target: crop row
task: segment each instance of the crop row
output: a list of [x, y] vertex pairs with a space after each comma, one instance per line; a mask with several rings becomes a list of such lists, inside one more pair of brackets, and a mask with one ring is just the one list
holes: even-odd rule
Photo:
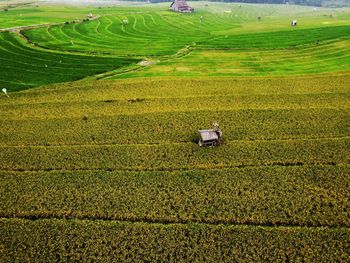
[[7, 99], [0, 97], [1, 105], [17, 105], [28, 104], [32, 105], [55, 102], [59, 103], [70, 102], [107, 101], [121, 101], [131, 99], [180, 98], [202, 98], [202, 100], [210, 104], [210, 100], [206, 100], [207, 97], [214, 98], [212, 97], [253, 96], [259, 99], [259, 95], [268, 95], [272, 97], [271, 100], [278, 95], [283, 95], [284, 100], [289, 100], [285, 95], [289, 94], [290, 96], [299, 94], [312, 95], [320, 94], [322, 97], [326, 94], [332, 98], [338, 94], [349, 94], [349, 87], [347, 84], [350, 80], [349, 76], [345, 75], [336, 74], [332, 75], [301, 77], [265, 78], [210, 78], [206, 77], [190, 78], [157, 78], [125, 79], [117, 81], [84, 81], [54, 85], [12, 94], [13, 99]]
[[[237, 140], [279, 140], [332, 138], [347, 137], [350, 133], [350, 113], [348, 109], [339, 110], [333, 109], [278, 109], [253, 110], [249, 109], [243, 110], [170, 112], [113, 116], [113, 112], [117, 114], [120, 110], [111, 103], [101, 102], [89, 107], [79, 109], [73, 107], [69, 111], [61, 107], [55, 108], [56, 104], [46, 105], [41, 105], [42, 110], [35, 111], [38, 105], [32, 105], [33, 113], [29, 107], [24, 111], [14, 109], [12, 118], [23, 118], [23, 120], [0, 120], [0, 145], [7, 146], [61, 145], [104, 144], [132, 144], [189, 143], [198, 140], [198, 130], [210, 128], [213, 121], [219, 122], [224, 134], [225, 141], [233, 144]], [[40, 119], [24, 118], [27, 113], [40, 114]], [[96, 112], [110, 116], [89, 116]], [[50, 119], [60, 114], [64, 115], [58, 119]], [[9, 114], [5, 109], [0, 115]], [[71, 118], [70, 115], [76, 115], [80, 117]]]
[[347, 262], [350, 257], [349, 251], [350, 235], [349, 229], [341, 228], [330, 229], [324, 228], [256, 227], [191, 224], [181, 225], [175, 224], [167, 225], [138, 223], [67, 220], [36, 220], [0, 219], [0, 243], [2, 244], [3, 258], [4, 262], [30, 261], [61, 262], [81, 261], [88, 262], [218, 262], [318, 262]]
[[210, 149], [198, 147], [196, 143], [178, 143], [158, 145], [100, 145], [45, 147], [0, 147], [0, 170], [87, 170], [91, 169], [134, 170], [163, 170], [200, 168], [205, 169], [228, 167], [282, 165], [323, 164], [346, 164], [350, 163], [349, 155], [350, 139], [343, 138], [341, 139], [299, 140], [273, 141], [232, 141], [217, 148]]
[[195, 111], [216, 111], [243, 110], [248, 109], [257, 110], [310, 109], [310, 111], [321, 108], [336, 109], [346, 109], [350, 108], [350, 91], [349, 93], [319, 94], [289, 94], [267, 95], [238, 95], [214, 96], [210, 95], [206, 96], [175, 98], [126, 98], [126, 99], [115, 97], [103, 100], [87, 101], [75, 102], [63, 99], [61, 102], [28, 104], [0, 104], [0, 116], [2, 120], [35, 119], [52, 119], [65, 117], [102, 116], [130, 115], [150, 113], [157, 113]]
[[341, 226], [350, 227], [350, 205], [348, 201], [350, 197], [349, 183], [350, 165], [340, 166], [300, 166], [278, 167], [251, 167], [204, 171], [200, 170], [177, 171], [173, 172], [83, 171], [19, 172], [0, 172], [0, 206], [0, 217], [43, 218], [92, 218], [97, 219], [179, 223], [193, 222], [210, 223], [265, 225], [324, 226]]

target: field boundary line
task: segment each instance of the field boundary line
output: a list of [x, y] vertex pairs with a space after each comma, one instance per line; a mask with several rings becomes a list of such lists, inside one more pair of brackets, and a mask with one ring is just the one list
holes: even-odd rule
[[[0, 173], [4, 173], [6, 172], [22, 174], [23, 173], [30, 173], [34, 174], [37, 173], [72, 172], [104, 172], [108, 173], [119, 172], [128, 172], [132, 173], [141, 172], [170, 172], [168, 173], [174, 172], [187, 171], [185, 172], [194, 171], [229, 171], [242, 169], [244, 168], [259, 169], [262, 167], [288, 167], [286, 168], [299, 166], [308, 167], [312, 167], [321, 166], [320, 164], [307, 163], [302, 165], [291, 165], [287, 166], [279, 165], [256, 165], [236, 166], [216, 167], [206, 168], [200, 167], [192, 168], [194, 167], [188, 168], [169, 169], [167, 170], [163, 169], [159, 170], [155, 169], [154, 170], [148, 169], [141, 170], [131, 169], [109, 169], [111, 168], [103, 169], [73, 169], [69, 170], [65, 169], [60, 169], [54, 170], [56, 169], [34, 170], [20, 170], [0, 169]], [[322, 166], [328, 167], [335, 167], [333, 166], [342, 167], [350, 167], [350, 163], [343, 163], [335, 164], [322, 164]]]
[[[278, 47], [280, 48], [262, 47], [259, 48], [255, 47], [248, 47], [244, 48], [236, 47], [222, 47], [218, 48], [214, 47], [201, 46], [201, 43], [198, 43], [198, 46], [196, 46], [195, 50], [208, 51], [278, 51], [295, 50], [302, 49], [310, 47], [314, 47], [315, 45], [314, 43], [304, 44], [294, 46], [290, 47]], [[341, 37], [324, 40], [322, 43], [323, 46], [327, 45], [341, 41], [348, 40], [350, 40], [350, 37], [346, 36], [341, 36]], [[276, 31], [279, 32], [281, 31]]]
[[63, 172], [86, 171], [97, 171], [111, 172], [115, 171], [138, 172], [164, 172], [187, 171], [192, 171], [196, 170], [205, 171], [221, 170], [240, 169], [246, 168], [265, 167], [285, 167], [308, 166], [338, 166], [338, 167], [350, 165], [350, 162], [346, 163], [337, 163], [332, 161], [328, 162], [312, 162], [306, 163], [299, 161], [273, 161], [269, 162], [256, 164], [249, 163], [245, 164], [219, 165], [218, 166], [204, 167], [200, 165], [199, 166], [179, 167], [163, 168], [165, 167], [151, 168], [141, 168], [137, 169], [128, 167], [122, 168], [101, 168], [93, 169], [85, 168], [71, 169], [61, 168], [34, 169], [26, 170], [20, 167], [16, 170], [10, 169], [0, 169], [0, 172], [16, 172], [20, 173], [31, 172]]
[[[121, 147], [128, 146], [132, 147], [145, 146], [154, 147], [158, 146], [163, 147], [161, 146], [176, 145], [192, 145], [196, 143], [190, 141], [180, 142], [172, 142], [160, 141], [162, 142], [146, 143], [129, 143], [124, 144], [120, 143], [112, 143], [90, 144], [74, 144], [40, 145], [1, 145], [0, 143], [0, 148], [56, 148], [65, 147], [69, 148], [88, 147]], [[247, 142], [251, 143], [268, 142], [280, 142], [299, 141], [303, 142], [304, 141], [325, 141], [329, 140], [331, 141], [342, 140], [346, 140], [350, 139], [350, 136], [340, 136], [338, 137], [330, 137], [308, 138], [287, 138], [265, 139], [238, 139], [234, 140], [226, 141], [224, 145], [235, 145], [236, 142]]]
[[[311, 110], [309, 109], [316, 110], [346, 110], [350, 109], [350, 107], [299, 107], [291, 108], [293, 107], [286, 108], [288, 107], [282, 108], [272, 108], [266, 107], [262, 108], [256, 107], [245, 107], [247, 108], [241, 107], [243, 108], [239, 108], [228, 110], [223, 109], [223, 110], [198, 109], [190, 110], [157, 111], [149, 111], [141, 113], [132, 113], [132, 112], [116, 114], [116, 113], [96, 115], [89, 115], [89, 117], [94, 117], [99, 118], [103, 117], [134, 116], [140, 116], [158, 114], [170, 114], [187, 113], [191, 113], [195, 112], [199, 113], [208, 112], [236, 112], [249, 110], [256, 111], [294, 111]], [[41, 120], [65, 120], [78, 119], [83, 117], [80, 115], [72, 115], [74, 116], [67, 117], [49, 116], [51, 117], [44, 116], [40, 117], [36, 116], [33, 117], [29, 116], [13, 118], [10, 118], [2, 116], [2, 121], [21, 121], [28, 120], [32, 121]], [[11, 105], [10, 103], [5, 105]]]
[[[286, 75], [272, 75], [268, 78], [273, 81], [280, 80], [286, 80], [290, 81], [301, 80], [303, 81], [313, 79], [326, 79], [331, 77], [336, 78], [348, 78], [350, 73], [349, 69], [344, 71], [330, 72], [304, 74]], [[163, 82], [161, 81], [178, 80], [180, 79], [186, 81], [194, 77], [188, 76], [159, 76], [157, 77], [148, 78], [146, 77], [140, 77], [126, 78], [122, 80], [126, 83], [130, 83], [137, 84], [143, 83], [146, 81], [150, 83], [155, 83], [158, 81]], [[266, 80], [266, 76], [214, 76], [210, 77], [204, 76], [196, 78], [200, 81], [225, 81], [234, 79], [238, 81], [257, 80]], [[43, 86], [37, 87], [21, 91], [21, 94], [26, 93], [49, 92], [53, 90], [57, 90], [57, 86], [64, 83], [54, 83]], [[282, 95], [295, 94], [315, 94], [312, 92], [299, 92], [292, 93], [277, 93]], [[70, 91], [73, 89], [66, 86], [59, 88], [63, 91]], [[52, 50], [53, 53], [60, 54], [75, 54], [67, 52], [59, 52], [55, 50]], [[111, 80], [106, 80], [102, 80], [108, 83], [115, 83], [113, 79]], [[86, 81], [86, 79], [82, 79], [75, 81], [80, 83]], [[266, 93], [257, 93], [257, 95], [269, 95]], [[344, 88], [344, 84], [340, 86], [342, 91]], [[117, 57], [113, 56], [110, 56], [117, 58], [125, 58], [122, 56]], [[321, 94], [330, 94], [327, 92], [321, 92]], [[348, 91], [344, 92], [348, 94]], [[160, 96], [155, 98], [161, 98]], [[338, 90], [339, 86], [336, 87]], [[170, 97], [164, 97], [167, 98], [172, 98]], [[90, 54], [85, 54], [87, 56]], [[84, 55], [82, 52], [81, 55]]]
[[[222, 99], [231, 98], [235, 99], [240, 98], [247, 98], [256, 97], [263, 98], [267, 97], [272, 98], [277, 98], [283, 96], [325, 96], [329, 97], [338, 95], [350, 96], [350, 92], [340, 91], [334, 92], [331, 94], [325, 91], [326, 92], [316, 92], [294, 93], [280, 93], [270, 94], [266, 93], [244, 94], [228, 94], [224, 95], [216, 94], [204, 94], [192, 95], [176, 96], [170, 97], [172, 96], [138, 96], [143, 99], [149, 101], [172, 100], [186, 100], [206, 98], [218, 98]], [[81, 99], [66, 101], [52, 101], [32, 102], [16, 103], [16, 105], [28, 106], [35, 105], [57, 104], [59, 105], [77, 103], [101, 103], [106, 102], [107, 98], [102, 100], [102, 99], [86, 100], [87, 99], [81, 100]], [[109, 102], [128, 102], [130, 99], [130, 97], [125, 96], [111, 101]], [[14, 103], [7, 102], [0, 104], [2, 106], [13, 105]], [[41, 92], [48, 90], [42, 89]], [[350, 102], [348, 106], [350, 108]], [[326, 106], [322, 108], [327, 108]]]
[[84, 216], [50, 215], [32, 215], [12, 216], [0, 215], [0, 219], [23, 219], [32, 221], [43, 220], [70, 220], [72, 221], [77, 220], [81, 221], [114, 222], [139, 223], [159, 225], [177, 225], [198, 224], [212, 226], [224, 226], [228, 227], [230, 226], [255, 227], [278, 228], [320, 228], [337, 229], [341, 228], [350, 230], [350, 227], [345, 224], [339, 225], [324, 225], [306, 224], [302, 224], [275, 222], [258, 223], [254, 222], [237, 222], [221, 220], [214, 221], [210, 221], [192, 219], [180, 220], [172, 219], [138, 218], [137, 217], [131, 218], [126, 218], [120, 217], [120, 218], [108, 216], [100, 216], [96, 217], [83, 215]]

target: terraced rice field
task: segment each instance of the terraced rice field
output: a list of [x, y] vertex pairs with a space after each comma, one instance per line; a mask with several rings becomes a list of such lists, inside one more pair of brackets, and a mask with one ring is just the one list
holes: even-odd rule
[[[170, 55], [175, 54], [178, 50], [199, 40], [210, 39], [212, 30], [220, 30], [232, 28], [232, 21], [209, 13], [207, 19], [201, 23], [199, 13], [192, 16], [180, 16], [169, 11], [164, 12], [145, 11], [147, 12], [129, 12], [113, 15], [104, 15], [95, 20], [83, 23], [73, 23], [26, 31], [24, 34], [34, 42], [41, 46], [72, 51], [95, 51], [104, 52], [127, 56], [131, 54], [137, 56]], [[127, 20], [128, 24], [124, 25], [122, 20]]]
[[[31, 24], [56, 23], [42, 27], [30, 29], [20, 29], [22, 38], [12, 33], [1, 33], [1, 52], [3, 64], [0, 69], [4, 72], [0, 84], [12, 91], [53, 83], [76, 80], [99, 73], [114, 71], [108, 75], [117, 78], [160, 76], [243, 76], [300, 74], [343, 71], [347, 71], [349, 63], [348, 43], [350, 34], [350, 27], [348, 23], [347, 9], [323, 9], [316, 11], [307, 7], [262, 6], [254, 5], [248, 8], [244, 5], [210, 4], [196, 3], [197, 12], [189, 15], [177, 14], [166, 10], [166, 4], [151, 6], [111, 8], [42, 7], [25, 7], [4, 12], [0, 19], [4, 27], [27, 26]], [[297, 28], [290, 28], [288, 19], [300, 18], [304, 22]], [[140, 67], [136, 64], [141, 60], [150, 61], [151, 67]], [[95, 17], [90, 21], [81, 20], [91, 11]], [[24, 43], [24, 39], [46, 49], [39, 49]], [[128, 24], [123, 25], [122, 20], [127, 20]], [[12, 60], [15, 55], [21, 60]], [[261, 21], [256, 20], [258, 16], [262, 17]], [[71, 52], [78, 53], [73, 57]], [[55, 49], [54, 53], [47, 49]]]
[[[10, 0], [6, 1], [0, 1], [0, 20], [1, 28], [10, 28], [18, 26], [28, 26], [42, 24], [52, 23], [56, 23], [79, 19], [85, 18], [88, 13], [92, 9], [88, 8], [85, 8], [69, 6], [65, 6], [42, 5], [38, 1], [37, 3], [29, 2], [25, 0], [21, 1], [17, 0]], [[7, 8], [9, 11], [3, 11], [3, 8]]]
[[[119, 262], [348, 262], [350, 258], [350, 107], [349, 9], [333, 10], [294, 6], [219, 4], [195, 2], [196, 14], [178, 14], [167, 11], [165, 4], [112, 8], [68, 8], [65, 15], [55, 17], [53, 21], [62, 23], [18, 32], [0, 32], [1, 87], [9, 87], [9, 97], [0, 96], [0, 261], [9, 262], [35, 261], [56, 262], [74, 261]], [[224, 133], [224, 144], [215, 148], [202, 148], [197, 145], [199, 129], [209, 128], [212, 122], [218, 122]], [[95, 20], [63, 23], [74, 15], [79, 19], [92, 10]], [[31, 23], [51, 21], [28, 11]], [[302, 19], [301, 26], [290, 29], [289, 23], [291, 18]], [[6, 27], [29, 25], [20, 21], [8, 20]], [[29, 10], [63, 10], [43, 6]], [[122, 24], [123, 19], [129, 20], [127, 25]], [[137, 63], [142, 60], [146, 66]]]
[[137, 60], [121, 58], [110, 57], [92, 56], [58, 53], [34, 49], [24, 44], [20, 38], [14, 34], [6, 32], [7, 33], [0, 33], [0, 69], [2, 73], [0, 77], [0, 85], [7, 88], [11, 91], [13, 91], [54, 83], [76, 80], [92, 75], [128, 66], [137, 62]]
[[[248, 24], [257, 23], [253, 13], [244, 12], [239, 9], [237, 4], [232, 7], [236, 15], [221, 13], [212, 13], [202, 10], [193, 14], [187, 15], [179, 14], [168, 11], [155, 11], [146, 8], [143, 13], [132, 10], [116, 13], [101, 15], [98, 19], [82, 23], [72, 23], [25, 31], [25, 35], [38, 45], [50, 48], [74, 51], [93, 51], [111, 53], [120, 55], [153, 56], [172, 55], [187, 46], [193, 46], [201, 48], [237, 48], [241, 49], [252, 48], [285, 48], [313, 44], [317, 41], [333, 40], [339, 38], [350, 38], [350, 25], [341, 25], [344, 21], [340, 19], [332, 22], [333, 26], [311, 25], [306, 20], [304, 26], [297, 30], [289, 28], [289, 23], [285, 22], [277, 32], [271, 32], [275, 28], [270, 24], [274, 21], [270, 19], [259, 22], [254, 29], [249, 29], [243, 34], [240, 30], [242, 21]], [[263, 31], [270, 30], [270, 32], [256, 32], [259, 27]], [[280, 10], [274, 10], [273, 15], [277, 15]], [[267, 9], [262, 9], [262, 14], [266, 13]], [[124, 20], [128, 20], [128, 24], [123, 24]]]
[[186, 76], [190, 77], [203, 76], [274, 76], [314, 74], [328, 72], [350, 71], [350, 40], [347, 39], [321, 45], [313, 44], [307, 47], [300, 48], [272, 50], [250, 49], [235, 49], [225, 50], [219, 49], [215, 50], [211, 49], [195, 49], [185, 56], [166, 61], [162, 61], [151, 67], [146, 67], [136, 72], [130, 72], [113, 77], [116, 78], [143, 77], [162, 76]]

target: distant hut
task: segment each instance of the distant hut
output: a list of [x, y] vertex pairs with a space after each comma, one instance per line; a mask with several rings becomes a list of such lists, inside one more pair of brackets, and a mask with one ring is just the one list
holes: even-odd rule
[[176, 0], [170, 5], [170, 9], [177, 12], [189, 13], [193, 13], [194, 12], [194, 8], [190, 7], [187, 3], [186, 0]]
[[291, 26], [297, 26], [297, 20], [293, 20], [292, 22], [291, 20]]
[[88, 19], [92, 19], [93, 18], [93, 14], [91, 13], [90, 12], [87, 16]]

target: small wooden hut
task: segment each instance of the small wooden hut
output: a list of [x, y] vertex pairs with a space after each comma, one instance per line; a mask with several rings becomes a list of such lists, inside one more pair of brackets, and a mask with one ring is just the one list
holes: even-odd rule
[[186, 0], [176, 0], [170, 5], [170, 9], [177, 12], [189, 13], [193, 13], [194, 12], [194, 8], [190, 7], [187, 3]]
[[198, 141], [199, 146], [210, 147], [219, 145], [222, 137], [222, 132], [218, 124], [216, 123], [213, 124], [213, 129], [205, 130], [199, 130], [200, 137], [199, 142]]

